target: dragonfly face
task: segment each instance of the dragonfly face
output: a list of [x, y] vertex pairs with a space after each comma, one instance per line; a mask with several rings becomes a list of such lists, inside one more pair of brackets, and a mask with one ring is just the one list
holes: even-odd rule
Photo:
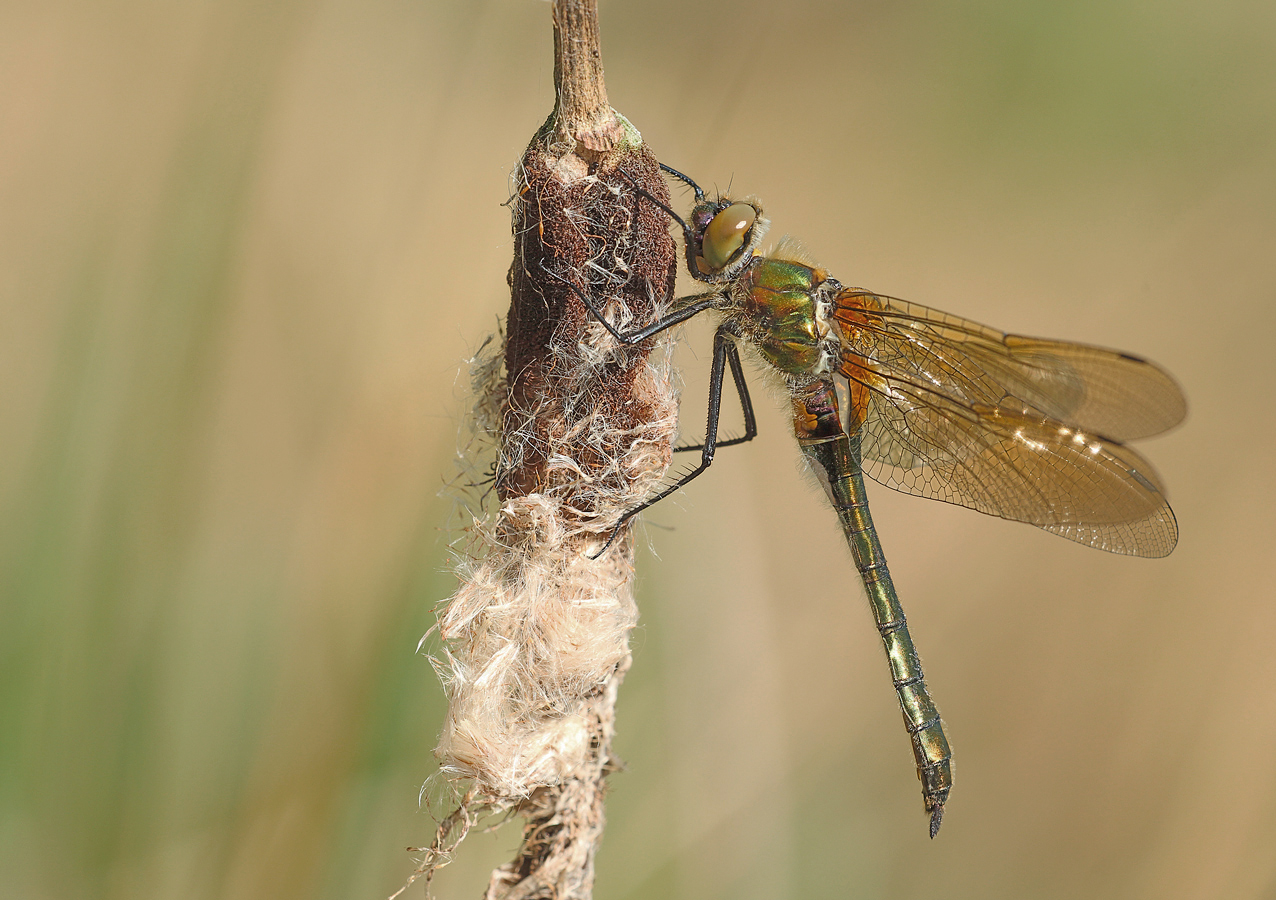
[[[956, 316], [840, 283], [784, 246], [765, 256], [756, 252], [768, 224], [758, 203], [709, 197], [689, 178], [664, 167], [695, 190], [697, 201], [687, 221], [660, 205], [683, 226], [688, 270], [711, 290], [676, 301], [668, 317], [629, 334], [621, 333], [579, 292], [593, 313], [621, 343], [635, 343], [708, 309], [721, 317], [715, 340], [705, 443], [686, 449], [702, 451], [701, 465], [642, 505], [625, 513], [611, 535], [638, 512], [673, 492], [709, 468], [717, 447], [751, 440], [757, 431], [737, 345], [749, 346], [787, 383], [797, 444], [825, 485], [873, 610], [912, 747], [934, 838], [952, 785], [949, 747], [868, 509], [864, 474], [894, 489], [1030, 524], [1080, 543], [1117, 553], [1150, 557], [1166, 556], [1177, 542], [1177, 526], [1152, 465], [1122, 442], [1160, 433], [1181, 422], [1187, 408], [1181, 391], [1169, 374], [1136, 356], [1082, 344], [1008, 335]], [[744, 412], [746, 434], [729, 442], [716, 440], [722, 392], [728, 365]], [[845, 383], [848, 409], [840, 409], [838, 381]]]
[[693, 277], [711, 284], [732, 280], [753, 258], [754, 252], [766, 233], [769, 223], [762, 215], [760, 206], [747, 201], [710, 200], [702, 197], [693, 209], [688, 222], [693, 239], [686, 244], [688, 267]]

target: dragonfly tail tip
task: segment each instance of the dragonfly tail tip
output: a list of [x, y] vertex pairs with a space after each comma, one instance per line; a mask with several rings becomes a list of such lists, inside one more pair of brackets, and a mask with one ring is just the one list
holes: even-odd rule
[[937, 834], [941, 825], [944, 808], [942, 804], [936, 804], [931, 813], [929, 831], [930, 838], [933, 840]]

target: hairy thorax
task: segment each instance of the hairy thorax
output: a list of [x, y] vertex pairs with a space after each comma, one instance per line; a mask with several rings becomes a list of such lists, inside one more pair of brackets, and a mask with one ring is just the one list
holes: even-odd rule
[[757, 257], [732, 288], [737, 323], [747, 339], [769, 364], [792, 380], [803, 381], [828, 375], [834, 355], [830, 342], [835, 340], [829, 324], [832, 299], [842, 287], [836, 280], [829, 278], [825, 270], [797, 261], [773, 257]]

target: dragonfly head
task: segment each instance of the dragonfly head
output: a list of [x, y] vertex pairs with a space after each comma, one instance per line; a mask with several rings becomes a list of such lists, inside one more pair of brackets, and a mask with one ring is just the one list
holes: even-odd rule
[[686, 249], [689, 271], [698, 280], [713, 283], [732, 281], [748, 265], [766, 232], [769, 222], [763, 215], [760, 205], [751, 201], [732, 201], [724, 196], [713, 200], [703, 199], [693, 208], [688, 222], [691, 239]]

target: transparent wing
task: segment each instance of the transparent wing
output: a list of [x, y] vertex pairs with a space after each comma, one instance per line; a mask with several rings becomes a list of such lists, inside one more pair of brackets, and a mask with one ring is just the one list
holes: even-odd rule
[[964, 319], [896, 299], [848, 289], [837, 296], [834, 315], [844, 339], [840, 371], [852, 385], [848, 429], [858, 428], [864, 469], [874, 479], [897, 490], [1032, 524], [1070, 539], [1112, 552], [1153, 557], [1168, 555], [1177, 541], [1177, 527], [1158, 477], [1148, 462], [1119, 441], [1160, 433], [1181, 421], [1187, 408], [1181, 391], [1171, 377], [1150, 363], [1122, 353], [1084, 345], [1006, 335]]

